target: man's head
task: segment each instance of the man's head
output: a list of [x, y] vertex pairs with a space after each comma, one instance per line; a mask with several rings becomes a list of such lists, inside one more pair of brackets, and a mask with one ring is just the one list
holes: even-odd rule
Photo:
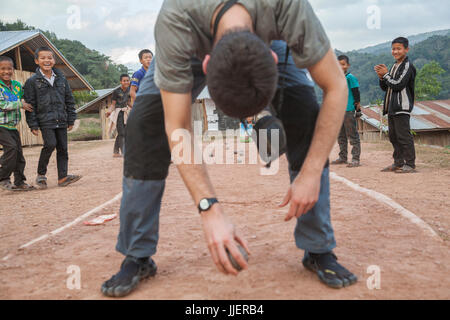
[[146, 70], [147, 69], [148, 69], [152, 60], [153, 56], [153, 54], [151, 50], [147, 49], [144, 49], [140, 51], [138, 55], [139, 57], [140, 62]]
[[403, 61], [407, 55], [409, 51], [409, 42], [407, 38], [402, 37], [398, 37], [392, 41], [392, 54], [395, 59], [399, 62]]
[[12, 59], [6, 56], [0, 56], [0, 79], [4, 82], [10, 82], [12, 78], [14, 69], [14, 64]]
[[203, 69], [207, 77], [207, 85], [212, 98], [217, 106], [228, 116], [242, 119], [256, 114], [269, 104], [275, 93], [278, 79], [277, 66], [277, 56], [262, 40], [248, 30], [240, 30], [229, 31], [218, 41], [210, 55], [206, 56], [203, 62]]
[[340, 55], [338, 58], [338, 60], [345, 74], [346, 72], [347, 74], [349, 67], [350, 69], [350, 64], [348, 56], [344, 55]]
[[123, 89], [124, 88], [128, 88], [130, 85], [130, 78], [128, 74], [122, 74], [120, 77], [120, 83]]
[[35, 50], [35, 63], [45, 72], [50, 72], [55, 64], [55, 60], [54, 58], [53, 51], [48, 47], [41, 47]]

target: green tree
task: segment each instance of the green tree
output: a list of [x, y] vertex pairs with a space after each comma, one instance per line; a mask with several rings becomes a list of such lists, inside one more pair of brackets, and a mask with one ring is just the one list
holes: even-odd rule
[[98, 96], [98, 94], [94, 91], [89, 92], [85, 91], [75, 91], [73, 94], [76, 106], [77, 106], [77, 108], [82, 106], [87, 103], [97, 98]]
[[35, 28], [31, 26], [29, 26], [25, 23], [19, 19], [15, 22], [11, 23], [5, 23], [1, 21], [0, 22], [0, 31], [8, 31], [27, 30], [35, 30]]
[[[80, 42], [66, 39], [59, 39], [54, 32], [48, 31], [42, 32], [50, 41], [67, 59], [86, 79], [95, 89], [113, 88], [119, 84], [119, 79], [121, 74], [128, 74], [130, 73], [127, 67], [121, 64], [116, 64], [107, 56], [95, 50], [91, 50]], [[20, 20], [15, 21], [17, 22], [9, 23], [0, 22], [0, 31], [36, 30]]]
[[435, 61], [431, 61], [423, 66], [418, 73], [416, 79], [416, 88], [415, 92], [417, 100], [434, 100], [438, 96], [442, 89], [442, 83], [439, 76], [447, 72], [441, 67], [439, 63]]

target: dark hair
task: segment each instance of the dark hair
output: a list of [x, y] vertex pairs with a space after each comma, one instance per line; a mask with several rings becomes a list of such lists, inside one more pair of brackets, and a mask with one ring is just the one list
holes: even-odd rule
[[350, 64], [349, 59], [349, 57], [345, 55], [340, 55], [338, 58], [339, 61], [345, 60], [347, 64]]
[[121, 82], [123, 78], [126, 77], [130, 78], [131, 77], [127, 74], [121, 74], [120, 76], [120, 80]]
[[7, 61], [9, 61], [13, 66], [14, 68], [14, 62], [10, 57], [6, 56], [0, 56], [0, 62]]
[[259, 37], [247, 30], [235, 30], [224, 35], [216, 45], [211, 53], [211, 57], [207, 69], [207, 86], [213, 100], [218, 108], [222, 110], [225, 114], [232, 117], [241, 119], [246, 117], [253, 116], [260, 112], [264, 107], [268, 106], [275, 93], [278, 79], [277, 67], [269, 48]]
[[401, 44], [403, 45], [406, 50], [409, 46], [409, 40], [407, 38], [403, 37], [399, 37], [397, 38], [392, 41], [392, 45], [396, 43]]
[[139, 56], [139, 60], [141, 60], [144, 54], [149, 53], [152, 55], [153, 58], [153, 54], [151, 50], [147, 49], [144, 49], [140, 51], [138, 55]]
[[34, 55], [35, 59], [38, 59], [39, 57], [39, 53], [44, 51], [49, 52], [51, 52], [53, 56], [53, 52], [49, 47], [45, 46], [42, 46], [44, 47], [38, 47], [40, 48], [36, 49]]

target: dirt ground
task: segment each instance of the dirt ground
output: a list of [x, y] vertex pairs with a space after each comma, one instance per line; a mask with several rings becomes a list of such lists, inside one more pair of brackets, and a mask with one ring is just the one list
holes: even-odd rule
[[[434, 238], [387, 206], [351, 189], [342, 183], [331, 180], [331, 215], [338, 246], [335, 250], [340, 262], [357, 275], [360, 282], [350, 287], [339, 290], [331, 289], [320, 283], [315, 275], [304, 269], [301, 263], [303, 252], [296, 248], [293, 237], [294, 221], [286, 223], [282, 220], [287, 209], [277, 208], [288, 188], [287, 162], [284, 156], [280, 162], [280, 172], [274, 176], [259, 176], [260, 165], [209, 165], [209, 172], [225, 210], [249, 243], [252, 253], [249, 269], [236, 277], [220, 275], [212, 261], [205, 243], [199, 215], [175, 167], [171, 166], [162, 206], [160, 224], [160, 240], [157, 253], [154, 258], [158, 266], [158, 273], [156, 277], [142, 283], [127, 299], [402, 299], [450, 299], [449, 255], [450, 233], [450, 169], [426, 161], [418, 155], [418, 173], [406, 175], [381, 173], [380, 169], [391, 163], [391, 152], [388, 145], [364, 143], [362, 147], [362, 167], [349, 169], [344, 166], [332, 166], [332, 171], [362, 186], [385, 194], [421, 218], [439, 234], [439, 238]], [[24, 249], [18, 247], [61, 227], [120, 193], [123, 158], [112, 158], [113, 141], [96, 141], [91, 142], [76, 142], [69, 145], [69, 172], [83, 175], [82, 180], [66, 188], [57, 188], [55, 155], [51, 159], [48, 175], [49, 186], [48, 190], [23, 193], [0, 192], [0, 299], [105, 299], [100, 292], [101, 283], [117, 272], [123, 257], [114, 250], [119, 226], [119, 218], [98, 226], [86, 226], [80, 223]], [[40, 147], [25, 148], [27, 162], [26, 173], [29, 182], [34, 182]], [[67, 285], [69, 266], [79, 266], [82, 288], [70, 290]], [[371, 266], [380, 267], [380, 289], [370, 289], [367, 283], [372, 277]], [[119, 211], [120, 202], [116, 201], [93, 215], [111, 214]], [[329, 159], [336, 159], [338, 150], [336, 146]]]

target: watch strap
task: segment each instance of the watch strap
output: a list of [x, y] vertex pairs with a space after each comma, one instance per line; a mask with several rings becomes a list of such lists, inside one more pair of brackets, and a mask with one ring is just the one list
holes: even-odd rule
[[203, 200], [207, 200], [208, 202], [208, 208], [206, 209], [202, 209], [200, 205], [200, 203], [199, 203], [198, 207], [199, 213], [201, 213], [205, 211], [208, 211], [211, 207], [214, 204], [219, 202], [217, 198], [203, 198], [205, 199], [201, 199], [200, 202], [203, 201]]

